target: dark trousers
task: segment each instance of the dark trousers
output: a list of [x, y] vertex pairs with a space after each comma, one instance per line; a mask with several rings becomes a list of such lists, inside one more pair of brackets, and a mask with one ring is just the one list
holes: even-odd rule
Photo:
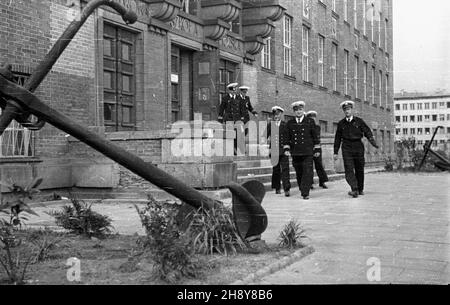
[[293, 156], [293, 166], [296, 172], [296, 177], [299, 188], [302, 196], [309, 196], [310, 189], [313, 182], [313, 156]]
[[321, 185], [329, 180], [325, 170], [323, 166], [322, 159], [322, 155], [318, 156], [320, 157], [313, 157], [314, 165], [316, 172], [319, 178], [319, 185]]
[[281, 189], [281, 181], [282, 183], [284, 192], [285, 191], [289, 191], [291, 187], [290, 181], [289, 164], [289, 157], [283, 154], [279, 157], [279, 160], [277, 164], [273, 167], [272, 180], [272, 185], [271, 183], [272, 188], [277, 190]]
[[364, 191], [364, 167], [365, 163], [364, 152], [364, 147], [362, 142], [354, 142], [346, 143], [344, 141], [342, 149], [345, 173], [345, 177], [347, 182], [350, 186], [352, 191]]

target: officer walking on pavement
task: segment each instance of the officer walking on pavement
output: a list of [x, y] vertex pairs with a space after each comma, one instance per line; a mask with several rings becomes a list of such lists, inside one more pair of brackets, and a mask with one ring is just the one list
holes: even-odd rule
[[305, 102], [301, 101], [296, 101], [292, 105], [295, 117], [287, 123], [286, 134], [284, 139], [285, 143], [283, 148], [286, 150], [288, 155], [292, 155], [292, 161], [296, 174], [297, 181], [300, 189], [301, 195], [305, 200], [309, 199], [309, 194], [313, 180], [313, 156], [319, 156], [320, 140], [316, 132], [315, 123], [311, 118], [307, 118], [304, 111], [305, 106]]
[[273, 121], [268, 123], [267, 133], [267, 137], [269, 141], [269, 149], [272, 162], [277, 162], [273, 167], [272, 176], [272, 184], [271, 182], [272, 189], [276, 189], [276, 194], [281, 194], [281, 184], [280, 179], [281, 179], [285, 196], [290, 197], [290, 190], [291, 186], [290, 182], [289, 163], [289, 156], [284, 152], [283, 147], [285, 130], [287, 123], [282, 120], [284, 109], [279, 106], [272, 107]]
[[[320, 147], [319, 149], [320, 155], [317, 157], [313, 157], [314, 166], [318, 177], [319, 177], [319, 186], [325, 189], [329, 188], [325, 185], [325, 182], [329, 181], [328, 177], [325, 170], [323, 166], [322, 157], [322, 151]], [[307, 111], [306, 116], [314, 120], [316, 132], [320, 140], [320, 127], [317, 120], [317, 112], [315, 111]], [[311, 189], [313, 189], [313, 186], [311, 186]]]
[[358, 195], [364, 195], [364, 166], [365, 162], [364, 155], [364, 146], [361, 140], [364, 135], [371, 144], [371, 145], [378, 149], [378, 146], [373, 136], [372, 132], [365, 122], [359, 117], [353, 116], [352, 112], [354, 105], [354, 101], [343, 101], [340, 105], [345, 114], [345, 118], [341, 120], [338, 124], [335, 136], [334, 145], [334, 160], [338, 160], [338, 152], [342, 142], [342, 153], [343, 157], [346, 181], [350, 185], [351, 190], [348, 194], [354, 198], [358, 197]]

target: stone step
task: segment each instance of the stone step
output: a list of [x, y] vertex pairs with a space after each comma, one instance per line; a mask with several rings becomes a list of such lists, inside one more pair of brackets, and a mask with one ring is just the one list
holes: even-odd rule
[[242, 168], [247, 168], [260, 167], [264, 167], [271, 166], [271, 162], [269, 158], [265, 159], [258, 158], [260, 159], [254, 159], [238, 160], [234, 162], [237, 164], [237, 169]]

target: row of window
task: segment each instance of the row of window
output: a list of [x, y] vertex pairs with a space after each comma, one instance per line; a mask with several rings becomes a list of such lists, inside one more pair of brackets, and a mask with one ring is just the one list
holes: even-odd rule
[[439, 109], [450, 108], [450, 101], [448, 102], [435, 102], [415, 103], [409, 103], [409, 109], [408, 107], [408, 103], [404, 103], [402, 104], [396, 103], [395, 106], [395, 110], [421, 110], [425, 109], [426, 110], [430, 109], [430, 103], [431, 105], [431, 109], [438, 109], [438, 105], [439, 105]]
[[[388, 43], [387, 37], [388, 37], [389, 22], [388, 17], [388, 10], [390, 5], [389, 0], [384, 1], [385, 7], [385, 11], [384, 15], [381, 5], [377, 9], [376, 4], [381, 4], [381, 1], [376, 2], [367, 0], [342, 0], [340, 2], [342, 6], [343, 16], [344, 22], [349, 23], [352, 15], [352, 22], [355, 29], [360, 29], [360, 24], [362, 24], [362, 34], [367, 37], [369, 33], [367, 26], [367, 21], [369, 21], [370, 27], [370, 35], [371, 41], [377, 45], [381, 45], [383, 43], [384, 48], [387, 49]], [[337, 35], [337, 14], [338, 10], [336, 0], [332, 0], [331, 8], [334, 13], [332, 17], [332, 35]], [[305, 11], [305, 6], [310, 7], [311, 0], [303, 0], [304, 9], [303, 10], [303, 17], [310, 18], [309, 9]], [[362, 11], [362, 18], [358, 18], [358, 10]], [[362, 5], [363, 6], [358, 9], [358, 5]], [[377, 28], [377, 35], [375, 35], [375, 31]], [[324, 0], [319, 0], [322, 4]], [[384, 39], [382, 39], [382, 34], [384, 34]], [[384, 23], [384, 29], [382, 26]]]
[[[359, 55], [355, 54], [351, 63], [350, 52], [344, 49], [343, 80], [343, 94], [348, 96], [352, 95], [356, 99], [362, 99], [381, 106], [388, 106], [389, 96], [389, 73], [384, 74], [382, 69], [377, 70], [374, 64], [369, 67], [368, 61], [363, 61], [362, 67], [362, 71]], [[310, 48], [311, 37], [309, 25], [302, 25], [302, 80], [311, 83], [316, 82], [320, 87], [325, 87], [325, 62], [324, 55], [326, 52], [325, 35], [317, 34], [317, 79], [313, 80], [310, 76], [310, 65], [311, 59]], [[291, 38], [292, 18], [286, 15], [284, 19], [283, 36], [283, 70], [285, 75], [292, 76], [292, 43]], [[338, 44], [334, 41], [331, 42], [331, 62], [329, 67], [331, 74], [331, 89], [338, 92]], [[273, 51], [272, 38], [269, 37], [261, 53], [261, 67], [272, 70], [272, 55]], [[389, 71], [389, 56], [385, 54], [385, 71]], [[353, 75], [350, 74], [350, 66], [353, 65]], [[353, 84], [352, 94], [350, 91]], [[362, 96], [360, 96], [362, 90]]]
[[[429, 127], [425, 128], [405, 128], [399, 129], [401, 128], [396, 128], [396, 135], [409, 135], [407, 134], [414, 135], [421, 135], [426, 134], [424, 135], [429, 135], [435, 131], [435, 128], [432, 128]], [[450, 127], [446, 127], [448, 128], [446, 130], [442, 128], [438, 131], [438, 134], [446, 134], [444, 133], [450, 134]], [[416, 132], [417, 130], [417, 134]]]
[[[432, 115], [417, 115], [417, 122], [423, 122], [423, 118], [425, 122], [430, 122], [430, 117], [432, 122], [438, 121], [438, 117], [437, 113]], [[414, 115], [410, 115], [409, 118], [405, 115], [406, 116], [395, 116], [396, 123], [404, 122], [408, 122], [408, 118], [410, 123], [416, 122], [416, 116]], [[444, 120], [450, 121], [450, 114], [444, 115], [446, 114], [439, 114], [439, 121], [446, 121]]]

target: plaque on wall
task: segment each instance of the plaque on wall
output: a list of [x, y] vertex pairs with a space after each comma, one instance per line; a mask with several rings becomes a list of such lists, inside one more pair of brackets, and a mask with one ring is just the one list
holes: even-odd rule
[[209, 101], [210, 97], [210, 89], [207, 87], [203, 88], [199, 88], [199, 95], [198, 97], [199, 101], [203, 101], [204, 102]]
[[209, 75], [210, 73], [210, 63], [208, 62], [199, 62], [199, 75]]

